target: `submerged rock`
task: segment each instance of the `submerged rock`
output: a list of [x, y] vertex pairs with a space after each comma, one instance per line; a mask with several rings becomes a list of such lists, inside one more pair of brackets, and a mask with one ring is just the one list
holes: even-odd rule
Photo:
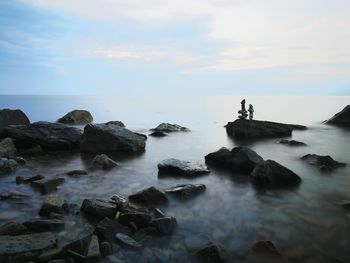
[[282, 141], [281, 139], [278, 143], [291, 146], [306, 146], [306, 144], [302, 142], [294, 140], [290, 140], [284, 139]]
[[198, 163], [194, 162], [184, 161], [172, 158], [170, 159], [166, 159], [162, 161], [158, 164], [158, 167], [159, 173], [170, 173], [179, 175], [184, 176], [194, 176], [211, 173], [210, 172], [210, 171], [205, 165]]
[[159, 190], [154, 187], [150, 187], [148, 188], [140, 191], [128, 197], [130, 201], [147, 205], [160, 205], [168, 203], [168, 199], [165, 193]]
[[212, 243], [200, 249], [194, 253], [194, 256], [201, 262], [216, 263], [223, 262], [229, 259], [231, 255], [227, 252], [225, 248], [219, 245], [213, 244]]
[[324, 122], [327, 124], [333, 124], [350, 127], [350, 105], [347, 105], [344, 109], [336, 114], [331, 118], [328, 120]]
[[287, 124], [266, 121], [250, 120], [246, 120], [238, 119], [233, 122], [229, 122], [226, 126], [227, 134], [235, 138], [254, 138], [256, 139], [269, 137], [290, 136], [293, 130], [304, 130], [307, 128], [301, 125]]
[[19, 166], [19, 165], [15, 160], [11, 159], [4, 158], [0, 158], [0, 175], [14, 172]]
[[19, 235], [25, 233], [27, 230], [27, 228], [23, 225], [19, 223], [12, 221], [10, 221], [5, 223], [0, 226], [0, 235], [11, 235], [9, 236]]
[[74, 125], [78, 125], [90, 123], [93, 121], [93, 117], [92, 117], [91, 113], [85, 110], [73, 110], [57, 120], [58, 124], [59, 123]]
[[139, 153], [144, 151], [145, 147], [145, 138], [125, 128], [120, 127], [115, 125], [97, 124], [89, 124], [85, 126], [84, 131], [82, 138], [81, 145], [81, 150], [85, 152], [98, 153], [107, 153], [111, 152], [120, 153]]
[[100, 167], [105, 170], [111, 169], [115, 167], [119, 166], [118, 163], [106, 155], [104, 154], [100, 154], [102, 155], [96, 155], [93, 160], [93, 164], [96, 166]]
[[137, 249], [142, 248], [142, 245], [129, 236], [121, 233], [117, 233], [115, 237], [117, 241], [121, 244], [131, 248], [135, 248]]
[[224, 147], [217, 151], [209, 154], [205, 156], [205, 159], [208, 164], [221, 168], [226, 168], [235, 171], [250, 173], [256, 166], [264, 161], [263, 158], [254, 151], [249, 148], [245, 147], [236, 147], [230, 150]]
[[1, 110], [0, 111], [0, 134], [3, 130], [3, 129], [10, 125], [26, 125], [30, 123], [29, 119], [28, 118], [23, 111], [22, 111], [18, 109], [14, 110], [8, 109], [3, 109]]
[[329, 155], [325, 156], [323, 156], [315, 154], [308, 154], [302, 157], [301, 156], [301, 160], [308, 162], [308, 164], [318, 166], [319, 169], [323, 171], [330, 171], [338, 167], [341, 167], [346, 165], [347, 164], [336, 161], [331, 157]]
[[106, 218], [104, 217], [114, 218], [115, 214], [116, 214], [117, 208], [116, 204], [108, 200], [100, 199], [85, 199], [82, 204], [81, 207], [81, 211], [82, 211], [87, 215], [92, 216], [96, 218], [101, 219]]
[[166, 189], [166, 193], [171, 194], [181, 199], [182, 200], [186, 200], [191, 198], [205, 191], [206, 190], [206, 186], [202, 184], [181, 184], [170, 188], [167, 191]]
[[28, 195], [27, 193], [15, 190], [11, 190], [13, 191], [4, 192], [0, 194], [0, 200], [13, 199], [19, 199], [29, 197], [29, 193]]
[[59, 230], [63, 228], [64, 228], [64, 221], [59, 219], [34, 219], [23, 223], [24, 226], [31, 232], [43, 232]]
[[177, 223], [176, 218], [172, 217], [164, 217], [162, 218], [154, 219], [152, 222], [152, 224], [157, 230], [160, 235], [168, 235], [172, 234], [175, 229], [177, 225]]
[[342, 200], [336, 203], [336, 204], [345, 208], [350, 209], [350, 200]]
[[76, 170], [72, 170], [65, 173], [65, 175], [72, 176], [88, 175], [88, 172], [86, 170], [78, 169]]
[[55, 195], [48, 195], [44, 200], [43, 204], [40, 209], [38, 213], [42, 216], [48, 216], [51, 214], [49, 213], [54, 213], [63, 214], [68, 209], [68, 205], [64, 199], [63, 197]]
[[289, 187], [294, 186], [300, 183], [301, 179], [299, 176], [292, 171], [276, 162], [272, 160], [267, 160], [256, 166], [256, 168], [251, 172], [250, 176], [254, 184], [259, 186], [270, 187]]
[[160, 123], [156, 128], [151, 129], [151, 131], [156, 132], [162, 132], [166, 133], [175, 132], [189, 132], [190, 130], [188, 128], [181, 126], [177, 124], [164, 123]]
[[0, 146], [0, 157], [12, 158], [16, 155], [17, 151], [17, 150], [13, 141], [11, 138], [6, 138], [2, 140], [1, 139]]
[[52, 178], [46, 178], [39, 180], [35, 180], [31, 182], [31, 185], [36, 188], [42, 193], [44, 194], [52, 192], [57, 190], [57, 187], [63, 183], [64, 182], [64, 178], [60, 177], [56, 177]]

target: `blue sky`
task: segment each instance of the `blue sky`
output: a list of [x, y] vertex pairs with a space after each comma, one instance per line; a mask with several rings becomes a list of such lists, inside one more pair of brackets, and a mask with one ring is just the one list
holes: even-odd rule
[[0, 0], [0, 94], [75, 94], [156, 95], [241, 95], [350, 95], [350, 0], [311, 0], [307, 1], [295, 0], [130, 0]]

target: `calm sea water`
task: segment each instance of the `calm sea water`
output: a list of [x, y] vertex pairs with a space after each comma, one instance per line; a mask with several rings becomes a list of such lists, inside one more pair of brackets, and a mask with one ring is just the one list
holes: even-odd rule
[[[278, 139], [243, 142], [265, 158], [275, 160], [297, 173], [303, 180], [298, 188], [290, 190], [257, 190], [241, 174], [232, 174], [214, 170], [210, 175], [194, 179], [174, 178], [159, 178], [157, 174], [157, 163], [166, 158], [177, 158], [192, 161], [204, 162], [204, 156], [224, 146], [230, 148], [243, 144], [226, 136], [224, 125], [236, 118], [242, 97], [150, 97], [144, 98], [107, 96], [103, 97], [81, 96], [0, 96], [0, 108], [20, 108], [26, 113], [32, 122], [41, 120], [54, 121], [72, 109], [86, 109], [91, 112], [96, 123], [117, 120], [123, 121], [129, 129], [147, 134], [149, 129], [163, 122], [177, 123], [190, 128], [193, 132], [172, 134], [164, 138], [148, 138], [145, 153], [132, 159], [118, 158], [121, 167], [108, 172], [90, 172], [88, 177], [68, 178], [56, 193], [64, 196], [70, 202], [80, 205], [84, 198], [99, 197], [108, 198], [115, 193], [128, 195], [150, 186], [162, 189], [181, 183], [204, 183], [207, 187], [206, 192], [187, 202], [172, 200], [164, 210], [166, 214], [178, 218], [178, 228], [170, 238], [150, 242], [149, 246], [162, 249], [159, 254], [169, 262], [186, 261], [189, 252], [201, 245], [210, 242], [220, 243], [241, 258], [258, 239], [269, 239], [292, 262], [326, 262], [327, 258], [336, 257], [346, 262], [350, 262], [350, 212], [334, 204], [341, 199], [350, 199], [350, 165], [328, 174], [321, 173], [317, 168], [300, 161], [299, 157], [309, 153], [330, 155], [336, 160], [350, 164], [350, 130], [321, 124], [322, 121], [332, 116], [350, 102], [350, 97], [245, 97], [248, 102], [254, 105], [256, 119], [308, 125], [309, 129], [305, 131], [294, 131], [292, 138], [307, 143], [307, 147], [289, 147], [275, 143]], [[27, 185], [15, 186], [14, 175], [0, 177], [0, 191], [17, 190], [29, 193], [29, 197], [17, 202], [0, 201], [0, 223], [9, 220], [23, 221], [37, 216], [43, 196]], [[18, 171], [19, 174], [42, 174], [50, 176], [70, 170], [88, 168], [91, 160], [76, 153], [56, 153], [28, 159], [29, 168]], [[66, 230], [59, 234], [60, 243], [82, 236], [90, 228], [84, 219], [67, 218]]]

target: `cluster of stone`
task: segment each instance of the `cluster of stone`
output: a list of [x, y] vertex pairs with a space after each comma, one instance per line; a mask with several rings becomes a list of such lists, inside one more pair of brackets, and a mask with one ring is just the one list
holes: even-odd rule
[[238, 115], [239, 119], [247, 119], [248, 115], [248, 113], [249, 111], [249, 120], [252, 120], [253, 119], [253, 115], [254, 111], [253, 105], [249, 104], [249, 108], [247, 112], [245, 105], [246, 102], [244, 98], [241, 102], [241, 110], [238, 111], [239, 117]]

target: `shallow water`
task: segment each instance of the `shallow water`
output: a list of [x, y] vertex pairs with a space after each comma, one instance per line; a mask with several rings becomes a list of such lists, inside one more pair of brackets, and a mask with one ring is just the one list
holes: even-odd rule
[[[56, 193], [62, 195], [70, 202], [79, 206], [84, 198], [93, 197], [108, 198], [115, 193], [128, 195], [150, 186], [162, 189], [181, 183], [203, 183], [208, 187], [204, 193], [186, 202], [171, 199], [170, 204], [163, 208], [166, 214], [177, 217], [178, 228], [171, 237], [151, 246], [162, 247], [162, 254], [169, 261], [178, 262], [186, 259], [188, 252], [207, 242], [220, 243], [241, 258], [258, 239], [269, 239], [292, 262], [325, 262], [326, 258], [336, 257], [346, 262], [350, 262], [350, 212], [334, 203], [342, 199], [350, 199], [350, 167], [340, 168], [331, 173], [322, 173], [317, 168], [300, 161], [299, 157], [309, 153], [330, 155], [336, 160], [350, 164], [350, 130], [321, 124], [322, 121], [332, 116], [350, 102], [350, 97], [246, 97], [247, 102], [254, 105], [256, 119], [308, 125], [309, 129], [305, 131], [294, 131], [292, 138], [307, 143], [308, 147], [293, 147], [277, 144], [278, 138], [255, 141], [234, 141], [226, 135], [224, 124], [235, 119], [242, 97], [198, 97], [175, 98], [169, 97], [147, 98], [69, 96], [0, 96], [1, 108], [21, 108], [29, 117], [32, 122], [40, 120], [54, 121], [72, 109], [87, 109], [92, 113], [95, 122], [122, 120], [129, 129], [147, 134], [149, 129], [163, 122], [177, 123], [190, 128], [192, 132], [172, 134], [163, 138], [148, 137], [145, 154], [131, 158], [114, 157], [121, 164], [118, 168], [107, 172], [90, 171], [88, 176], [68, 178]], [[224, 146], [230, 148], [242, 144], [250, 147], [266, 159], [273, 159], [294, 171], [303, 179], [298, 188], [279, 190], [264, 190], [254, 188], [244, 176], [215, 170], [211, 174], [193, 179], [158, 177], [156, 164], [164, 158], [177, 158], [192, 161], [204, 162], [204, 156]], [[15, 185], [15, 174], [0, 177], [0, 191], [18, 190], [28, 193], [30, 197], [13, 202], [0, 201], [0, 223], [13, 219], [21, 222], [36, 216], [41, 204], [43, 195], [35, 191], [28, 185]], [[74, 169], [89, 169], [93, 156], [82, 156], [77, 152], [64, 153], [60, 152], [27, 158], [29, 168], [19, 170], [17, 174], [42, 174], [52, 176]], [[62, 232], [59, 239], [61, 243], [80, 236], [91, 228], [82, 218], [67, 218], [66, 231]]]

